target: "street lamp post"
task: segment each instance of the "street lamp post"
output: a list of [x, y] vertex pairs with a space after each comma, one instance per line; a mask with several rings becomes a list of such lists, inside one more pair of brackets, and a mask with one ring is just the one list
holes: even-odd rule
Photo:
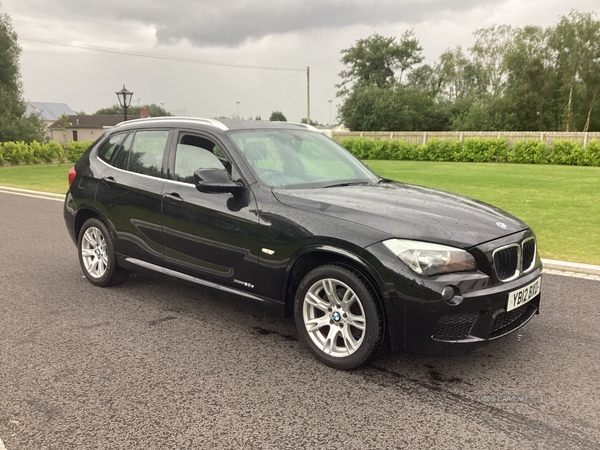
[[127, 121], [127, 110], [130, 106], [133, 94], [133, 92], [129, 91], [125, 88], [124, 84], [122, 90], [118, 91], [115, 92], [118, 98], [120, 106], [123, 108], [124, 112], [124, 121]]
[[237, 108], [237, 119], [240, 119], [239, 110], [240, 101], [238, 101], [236, 102]]
[[329, 106], [329, 125], [331, 125], [331, 121], [332, 119], [331, 114], [332, 100], [328, 100]]

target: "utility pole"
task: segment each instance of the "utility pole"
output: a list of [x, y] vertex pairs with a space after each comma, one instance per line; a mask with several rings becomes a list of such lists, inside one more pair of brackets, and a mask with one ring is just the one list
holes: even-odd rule
[[307, 66], [307, 125], [311, 125], [310, 114], [310, 68], [311, 67]]

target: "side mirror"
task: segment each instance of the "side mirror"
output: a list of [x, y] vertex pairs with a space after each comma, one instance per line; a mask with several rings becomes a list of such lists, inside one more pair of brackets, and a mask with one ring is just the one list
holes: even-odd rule
[[244, 188], [243, 184], [231, 180], [226, 169], [212, 168], [205, 169], [199, 169], [194, 172], [194, 179], [196, 187], [200, 192], [211, 193], [223, 193], [227, 192], [232, 193], [236, 193]]

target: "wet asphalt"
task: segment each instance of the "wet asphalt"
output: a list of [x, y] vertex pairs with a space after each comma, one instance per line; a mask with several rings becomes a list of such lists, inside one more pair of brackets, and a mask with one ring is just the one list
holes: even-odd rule
[[541, 314], [523, 329], [477, 353], [455, 357], [433, 357], [385, 353], [367, 367], [348, 372], [335, 371], [315, 361], [299, 340], [293, 322], [267, 306], [176, 281], [133, 275], [125, 285], [105, 289], [93, 287], [81, 274], [75, 248], [64, 227], [61, 202], [0, 193], [0, 438], [7, 450], [54, 449], [339, 448], [484, 449], [600, 449], [600, 282], [545, 274], [542, 289]]

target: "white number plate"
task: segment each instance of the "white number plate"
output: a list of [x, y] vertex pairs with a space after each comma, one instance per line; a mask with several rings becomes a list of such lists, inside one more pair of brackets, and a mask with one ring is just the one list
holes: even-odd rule
[[541, 283], [541, 277], [533, 282], [526, 286], [517, 290], [510, 292], [508, 296], [507, 312], [519, 307], [528, 302], [540, 293]]

